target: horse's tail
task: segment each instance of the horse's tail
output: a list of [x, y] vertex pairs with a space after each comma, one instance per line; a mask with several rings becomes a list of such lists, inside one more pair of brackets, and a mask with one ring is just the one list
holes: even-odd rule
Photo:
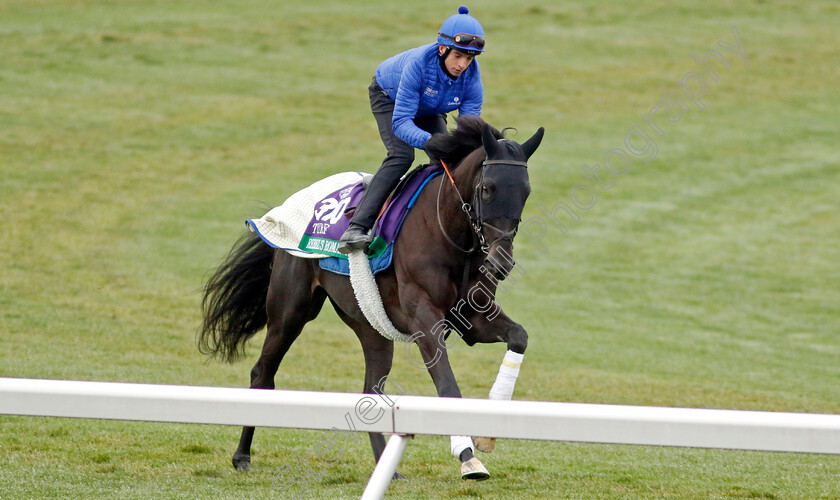
[[258, 235], [248, 232], [233, 247], [225, 260], [216, 270], [205, 285], [202, 302], [203, 324], [197, 338], [198, 349], [202, 353], [231, 363], [243, 355], [245, 343], [267, 324], [266, 297], [269, 286], [274, 249], [264, 243]]

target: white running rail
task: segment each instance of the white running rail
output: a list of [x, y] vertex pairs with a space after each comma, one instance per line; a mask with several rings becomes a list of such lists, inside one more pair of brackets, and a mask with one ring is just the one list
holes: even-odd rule
[[334, 428], [347, 430], [346, 414], [356, 415], [360, 407], [368, 418], [356, 427], [358, 431], [393, 434], [362, 498], [381, 498], [399, 462], [407, 443], [406, 437], [414, 434], [491, 436], [499, 438], [795, 452], [840, 454], [840, 415], [588, 404], [525, 401], [500, 401], [412, 396], [385, 396], [338, 393], [99, 382], [0, 378], [0, 414], [291, 428], [328, 430]]

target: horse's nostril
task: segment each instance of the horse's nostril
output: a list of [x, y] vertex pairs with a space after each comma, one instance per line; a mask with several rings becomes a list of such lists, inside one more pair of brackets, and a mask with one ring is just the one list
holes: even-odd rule
[[494, 276], [498, 275], [498, 270], [496, 265], [491, 261], [489, 260], [485, 260], [484, 262], [484, 266], [483, 271]]
[[508, 274], [508, 270], [501, 267], [491, 260], [485, 260], [482, 270], [497, 280], [500, 281], [504, 280]]

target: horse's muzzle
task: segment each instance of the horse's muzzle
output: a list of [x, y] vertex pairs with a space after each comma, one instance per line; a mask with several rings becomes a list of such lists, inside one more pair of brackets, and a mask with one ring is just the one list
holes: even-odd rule
[[515, 264], [512, 254], [512, 245], [510, 241], [507, 245], [493, 244], [490, 249], [485, 259], [484, 264], [487, 270], [496, 280], [501, 281], [507, 278]]
[[506, 279], [510, 271], [510, 269], [505, 270], [505, 269], [498, 266], [492, 261], [488, 259], [484, 264], [490, 274], [494, 278], [498, 281]]

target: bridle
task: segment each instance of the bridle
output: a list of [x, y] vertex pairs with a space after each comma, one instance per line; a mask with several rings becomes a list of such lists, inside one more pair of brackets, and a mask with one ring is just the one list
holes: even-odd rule
[[[500, 165], [527, 168], [527, 162], [514, 160], [486, 160], [482, 163], [479, 178], [473, 194], [472, 205], [464, 200], [454, 180], [448, 167], [442, 159], [440, 161], [460, 201], [460, 208], [467, 215], [473, 238], [473, 245], [468, 249], [462, 248], [449, 237], [443, 226], [440, 215], [440, 198], [444, 181], [440, 182], [436, 207], [437, 211], [437, 219], [441, 232], [447, 241], [456, 249], [467, 254], [471, 254], [480, 249], [484, 254], [488, 254], [491, 246], [503, 240], [512, 241], [518, 231], [518, 224], [511, 230], [505, 231], [485, 221], [482, 216], [482, 203], [480, 199], [480, 188], [484, 178], [485, 170], [488, 165]], [[489, 227], [500, 235], [488, 244], [484, 234], [484, 227]]]

